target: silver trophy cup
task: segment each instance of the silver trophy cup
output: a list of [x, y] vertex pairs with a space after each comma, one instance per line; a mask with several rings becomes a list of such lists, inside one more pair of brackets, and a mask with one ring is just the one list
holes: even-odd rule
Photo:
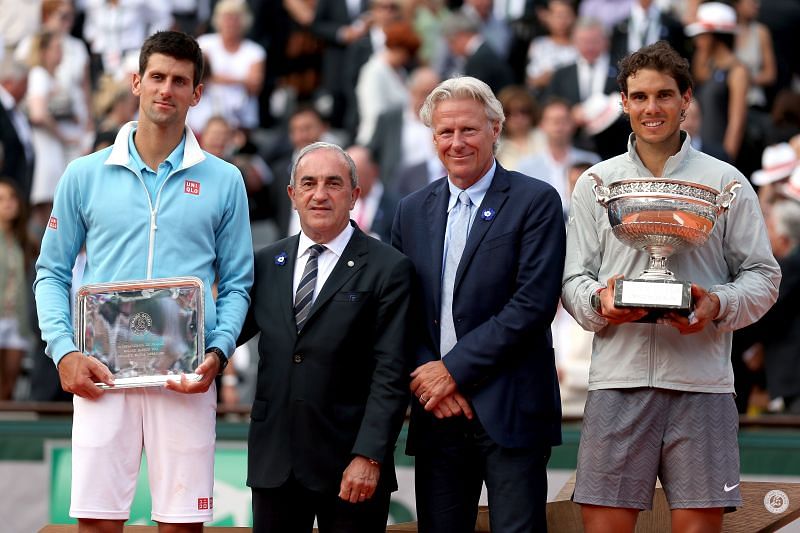
[[677, 280], [667, 266], [667, 259], [673, 254], [704, 245], [712, 231], [719, 216], [729, 208], [742, 184], [736, 181], [729, 183], [721, 192], [708, 186], [684, 181], [652, 178], [622, 180], [605, 185], [599, 176], [590, 172], [589, 176], [595, 181], [593, 189], [597, 202], [606, 208], [610, 225], [616, 238], [626, 245], [649, 254], [649, 265], [636, 279], [616, 281], [614, 299], [616, 307], [636, 307], [687, 312], [691, 309], [691, 282]]

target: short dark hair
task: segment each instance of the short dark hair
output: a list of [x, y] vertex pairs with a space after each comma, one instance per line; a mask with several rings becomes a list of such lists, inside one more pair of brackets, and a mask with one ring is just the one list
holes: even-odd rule
[[620, 60], [617, 81], [621, 91], [627, 96], [628, 92], [628, 78], [634, 75], [639, 71], [645, 69], [652, 69], [666, 74], [675, 79], [681, 94], [694, 87], [688, 60], [679, 55], [667, 42], [662, 40], [638, 50]]
[[194, 66], [193, 87], [197, 87], [200, 83], [203, 76], [204, 64], [204, 58], [199, 45], [193, 37], [185, 33], [176, 31], [159, 31], [147, 38], [141, 48], [139, 59], [139, 75], [143, 76], [146, 70], [150, 56], [154, 54], [162, 54], [180, 60], [187, 60], [193, 62]]
[[309, 102], [301, 102], [290, 112], [288, 121], [290, 121], [295, 117], [304, 114], [308, 113], [314, 115], [320, 122], [325, 123], [326, 119], [320, 111], [315, 107], [313, 103]]

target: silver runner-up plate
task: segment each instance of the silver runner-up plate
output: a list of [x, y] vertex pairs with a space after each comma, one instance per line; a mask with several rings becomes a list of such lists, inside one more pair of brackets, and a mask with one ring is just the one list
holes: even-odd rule
[[197, 381], [202, 376], [193, 373], [204, 357], [204, 283], [196, 277], [168, 278], [83, 285], [77, 292], [75, 315], [75, 340], [79, 350], [103, 363], [114, 375], [114, 387], [97, 383], [102, 388], [120, 388], [162, 386], [168, 380], [179, 380], [182, 373], [189, 380]]

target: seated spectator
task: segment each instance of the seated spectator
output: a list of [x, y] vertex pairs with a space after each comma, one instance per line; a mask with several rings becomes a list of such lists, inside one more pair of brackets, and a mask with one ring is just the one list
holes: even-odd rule
[[[73, 146], [67, 156], [68, 161], [82, 155], [89, 146], [94, 130], [91, 110], [90, 65], [89, 54], [85, 43], [70, 34], [75, 18], [75, 10], [72, 0], [45, 0], [41, 3], [42, 31], [51, 32], [59, 37], [63, 50], [62, 58], [56, 69], [55, 74], [59, 86], [64, 88], [64, 98], [68, 99], [68, 105], [74, 115], [76, 135], [81, 131], [86, 132], [81, 137], [82, 143]], [[36, 34], [22, 40], [17, 47], [14, 56], [17, 61], [24, 62], [31, 56], [31, 48]]]
[[735, 52], [737, 57], [747, 68], [750, 74], [750, 88], [747, 94], [748, 106], [765, 109], [768, 103], [765, 90], [773, 85], [777, 78], [777, 67], [772, 38], [769, 28], [757, 20], [760, 6], [760, 0], [736, 0], [735, 5], [738, 21], [738, 29], [735, 42]]
[[214, 9], [212, 24], [217, 32], [198, 37], [198, 42], [208, 60], [211, 73], [205, 88], [205, 97], [225, 102], [224, 117], [233, 126], [248, 129], [256, 128], [259, 124], [258, 96], [263, 87], [266, 64], [266, 50], [260, 45], [245, 38], [252, 22], [252, 16], [246, 2], [239, 0], [219, 0]]
[[732, 161], [737, 161], [745, 133], [747, 114], [747, 93], [749, 89], [748, 72], [743, 63], [736, 58], [734, 47], [736, 28], [736, 14], [733, 8], [721, 2], [708, 2], [700, 5], [697, 12], [697, 21], [686, 27], [686, 34], [694, 39], [695, 51], [692, 61], [693, 74], [696, 85], [695, 96], [702, 106], [704, 116], [701, 133], [704, 142], [720, 142]]
[[[364, 66], [374, 57], [386, 50], [386, 27], [401, 22], [406, 22], [403, 17], [402, 4], [400, 0], [368, 0], [369, 10], [362, 15], [363, 20], [368, 27], [366, 33], [357, 39], [348, 46], [343, 67], [337, 74], [345, 86], [345, 113], [343, 127], [351, 139], [357, 138], [361, 121], [359, 116], [362, 103], [357, 92], [359, 80]], [[322, 111], [319, 98], [316, 103], [318, 109]]]
[[257, 152], [254, 146], [248, 140], [246, 132], [233, 127], [222, 116], [214, 116], [208, 120], [199, 140], [202, 149], [237, 166], [242, 174], [247, 191], [250, 221], [274, 219], [275, 215], [270, 186], [274, 178], [271, 170]]
[[800, 134], [800, 93], [787, 89], [783, 89], [777, 94], [773, 104], [770, 116], [770, 123], [768, 127], [765, 139], [768, 144], [776, 144], [780, 142], [786, 142], [796, 135]]
[[23, 109], [24, 98], [27, 90], [29, 71], [26, 65], [7, 57], [5, 61], [0, 61], [0, 147], [3, 153], [0, 159], [0, 176], [5, 176], [15, 182], [22, 197], [26, 202], [30, 195], [31, 184], [34, 166], [35, 153], [32, 143], [31, 127]]
[[24, 198], [20, 196], [16, 184], [8, 178], [0, 177], [0, 246], [4, 250], [0, 257], [0, 401], [11, 401], [17, 379], [20, 373], [22, 360], [32, 343], [28, 310], [30, 287], [28, 272], [34, 259], [33, 246], [27, 234], [27, 215]]
[[800, 160], [797, 153], [789, 143], [781, 143], [767, 147], [763, 152], [762, 159], [762, 168], [752, 174], [750, 180], [753, 185], [758, 187], [759, 201], [764, 213], [768, 213], [771, 205], [781, 197], [781, 189], [797, 167]]
[[576, 16], [573, 2], [569, 0], [550, 0], [547, 4], [547, 9], [542, 11], [542, 22], [548, 33], [534, 38], [529, 47], [528, 54], [528, 62], [526, 70], [528, 87], [540, 94], [548, 85], [553, 73], [557, 68], [574, 63], [577, 58], [577, 52], [572, 42], [571, 35]]
[[480, 26], [474, 19], [462, 13], [456, 13], [446, 19], [443, 25], [443, 33], [447, 41], [448, 47], [455, 60], [454, 69], [446, 77], [461, 74], [474, 77], [488, 84], [495, 94], [499, 93], [502, 89], [513, 82], [513, 73], [508, 65], [491, 45], [487, 43], [485, 38], [480, 32]]
[[702, 109], [699, 103], [696, 99], [692, 99], [684, 117], [681, 128], [689, 134], [692, 146], [696, 149], [723, 161], [730, 162], [730, 158], [720, 143], [708, 142], [704, 141], [701, 133], [703, 118]]
[[611, 62], [615, 65], [624, 57], [644, 46], [652, 44], [660, 40], [665, 40], [682, 56], [688, 56], [689, 52], [682, 22], [660, 6], [656, 0], [633, 0], [631, 7], [631, 15], [613, 26], [611, 37]]
[[68, 88], [62, 86], [55, 74], [63, 56], [62, 40], [57, 33], [45, 32], [37, 35], [31, 48], [31, 69], [29, 73], [27, 99], [28, 116], [32, 127], [32, 142], [35, 155], [34, 171], [30, 199], [32, 210], [32, 221], [37, 230], [43, 232], [51, 211], [56, 185], [68, 163], [68, 150], [79, 142], [80, 129], [70, 100]]
[[390, 189], [396, 191], [397, 178], [405, 169], [419, 164], [433, 157], [438, 159], [433, 143], [421, 142], [419, 140], [431, 137], [430, 129], [420, 121], [419, 112], [427, 96], [441, 81], [437, 73], [430, 67], [418, 67], [409, 75], [408, 85], [409, 99], [406, 107], [385, 111], [378, 117], [374, 132], [368, 147], [380, 169], [382, 183]]
[[631, 11], [631, 7], [635, 0], [580, 0], [579, 5], [578, 14], [580, 18], [591, 18], [600, 21], [606, 30], [610, 31], [613, 26], [628, 17]]
[[524, 86], [512, 85], [503, 89], [497, 96], [502, 106], [506, 118], [499, 141], [499, 145], [495, 155], [498, 162], [505, 168], [511, 170], [517, 170], [521, 159], [535, 154], [543, 150], [545, 143], [545, 136], [537, 125], [539, 118], [539, 112], [537, 102]]
[[358, 177], [358, 182], [361, 192], [351, 212], [351, 217], [362, 231], [384, 242], [390, 242], [392, 225], [399, 198], [385, 188], [380, 179], [380, 171], [367, 148], [359, 145], [353, 145], [346, 150], [355, 164]]
[[446, 49], [446, 44], [443, 38], [441, 30], [443, 21], [449, 14], [449, 10], [446, 8], [444, 0], [409, 0], [405, 3], [406, 17], [412, 24], [421, 41], [421, 45], [418, 55], [421, 64], [435, 68], [441, 66], [445, 59]]
[[409, 94], [405, 83], [407, 66], [415, 59], [420, 42], [410, 23], [402, 21], [388, 23], [383, 29], [385, 36], [385, 49], [375, 52], [361, 69], [356, 86], [359, 122], [355, 141], [366, 146], [372, 138], [379, 115], [391, 109], [402, 109], [407, 105]]
[[509, 57], [512, 35], [511, 30], [508, 25], [507, 20], [503, 20], [495, 16], [493, 5], [495, 0], [464, 0], [460, 9], [460, 12], [475, 22], [482, 37], [502, 60], [505, 62]]
[[301, 149], [317, 141], [323, 141], [338, 144], [339, 140], [331, 132], [327, 124], [320, 113], [315, 107], [306, 104], [298, 106], [289, 117], [288, 124], [288, 136], [290, 143], [289, 150], [269, 162], [274, 177], [271, 187], [271, 196], [274, 202], [274, 210], [280, 236], [293, 235], [299, 231], [299, 220], [292, 206], [287, 193], [292, 162]]
[[529, 176], [545, 181], [554, 187], [560, 195], [565, 216], [565, 221], [569, 212], [571, 191], [569, 184], [569, 169], [573, 163], [582, 162], [598, 163], [601, 159], [597, 154], [576, 148], [573, 143], [576, 127], [571, 115], [568, 102], [562, 99], [552, 98], [545, 103], [542, 110], [542, 118], [540, 122], [540, 128], [545, 137], [545, 147], [538, 153], [520, 160], [517, 170]]
[[584, 129], [589, 118], [583, 107], [593, 96], [600, 95], [619, 94], [619, 89], [616, 78], [617, 72], [616, 66], [610, 63], [609, 40], [605, 29], [599, 20], [580, 18], [576, 23], [572, 33], [572, 41], [579, 55], [575, 63], [556, 69], [546, 90], [546, 95], [565, 99], [571, 106], [573, 119], [579, 129], [576, 138], [576, 144], [584, 149], [596, 152], [604, 159], [612, 157], [624, 151], [630, 130], [626, 120], [620, 119], [609, 126], [590, 134]]
[[83, 4], [85, 15], [83, 35], [89, 44], [92, 58], [92, 80], [95, 85], [103, 73], [108, 74], [118, 79], [123, 79], [128, 71], [126, 64], [132, 57], [135, 61], [146, 37], [156, 32], [170, 29], [173, 21], [170, 11], [170, 2], [159, 0], [122, 1], [118, 0], [84, 0]]
[[134, 119], [138, 110], [138, 97], [131, 92], [130, 83], [116, 80], [110, 76], [106, 75], [100, 78], [99, 88], [94, 95], [94, 114], [100, 119], [97, 128], [97, 135], [108, 132], [116, 134], [123, 125]]
[[777, 302], [762, 319], [748, 329], [749, 339], [757, 341], [752, 350], [753, 367], [758, 368], [762, 363], [766, 378], [766, 387], [770, 397], [772, 409], [795, 415], [800, 414], [800, 351], [798, 347], [800, 340], [800, 308], [796, 305], [800, 294], [800, 220], [800, 171], [795, 170], [790, 180], [782, 188], [784, 197], [772, 205], [766, 216], [767, 228], [774, 255], [778, 260], [783, 275]]

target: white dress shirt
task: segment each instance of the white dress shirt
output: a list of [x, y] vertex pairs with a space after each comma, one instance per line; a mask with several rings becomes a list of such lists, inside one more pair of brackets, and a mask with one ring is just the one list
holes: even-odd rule
[[608, 54], [602, 54], [593, 64], [589, 64], [583, 57], [579, 57], [577, 61], [578, 78], [581, 101], [584, 101], [594, 94], [604, 94], [605, 82], [608, 75], [610, 59]]
[[[336, 237], [327, 243], [322, 243], [326, 248], [318, 257], [318, 267], [316, 283], [311, 302], [315, 301], [321, 289], [324, 285], [342, 254], [354, 232], [354, 229], [349, 222], [344, 230]], [[298, 244], [297, 257], [295, 263], [292, 295], [296, 294], [304, 269], [309, 257], [308, 250], [311, 246], [318, 243], [312, 240], [301, 231]]]
[[351, 212], [351, 217], [358, 225], [362, 231], [369, 234], [384, 192], [384, 187], [381, 182], [376, 181], [370, 190], [369, 194], [360, 196], [357, 200]]
[[660, 11], [656, 5], [652, 4], [646, 12], [639, 3], [635, 2], [631, 7], [631, 16], [628, 31], [628, 48], [629, 52], [633, 52], [644, 46], [655, 43], [660, 38]]
[[[465, 189], [470, 199], [471, 204], [470, 209], [470, 220], [468, 232], [471, 229], [475, 217], [487, 192], [493, 181], [497, 165], [496, 161], [493, 161], [492, 165], [488, 172], [469, 188]], [[448, 216], [458, 201], [458, 198], [462, 190], [455, 186], [452, 181], [448, 178], [448, 183], [450, 194], [447, 210]], [[447, 257], [448, 246], [450, 239], [449, 231], [446, 228], [443, 254], [442, 271], [442, 277], [444, 274], [444, 262]]]

